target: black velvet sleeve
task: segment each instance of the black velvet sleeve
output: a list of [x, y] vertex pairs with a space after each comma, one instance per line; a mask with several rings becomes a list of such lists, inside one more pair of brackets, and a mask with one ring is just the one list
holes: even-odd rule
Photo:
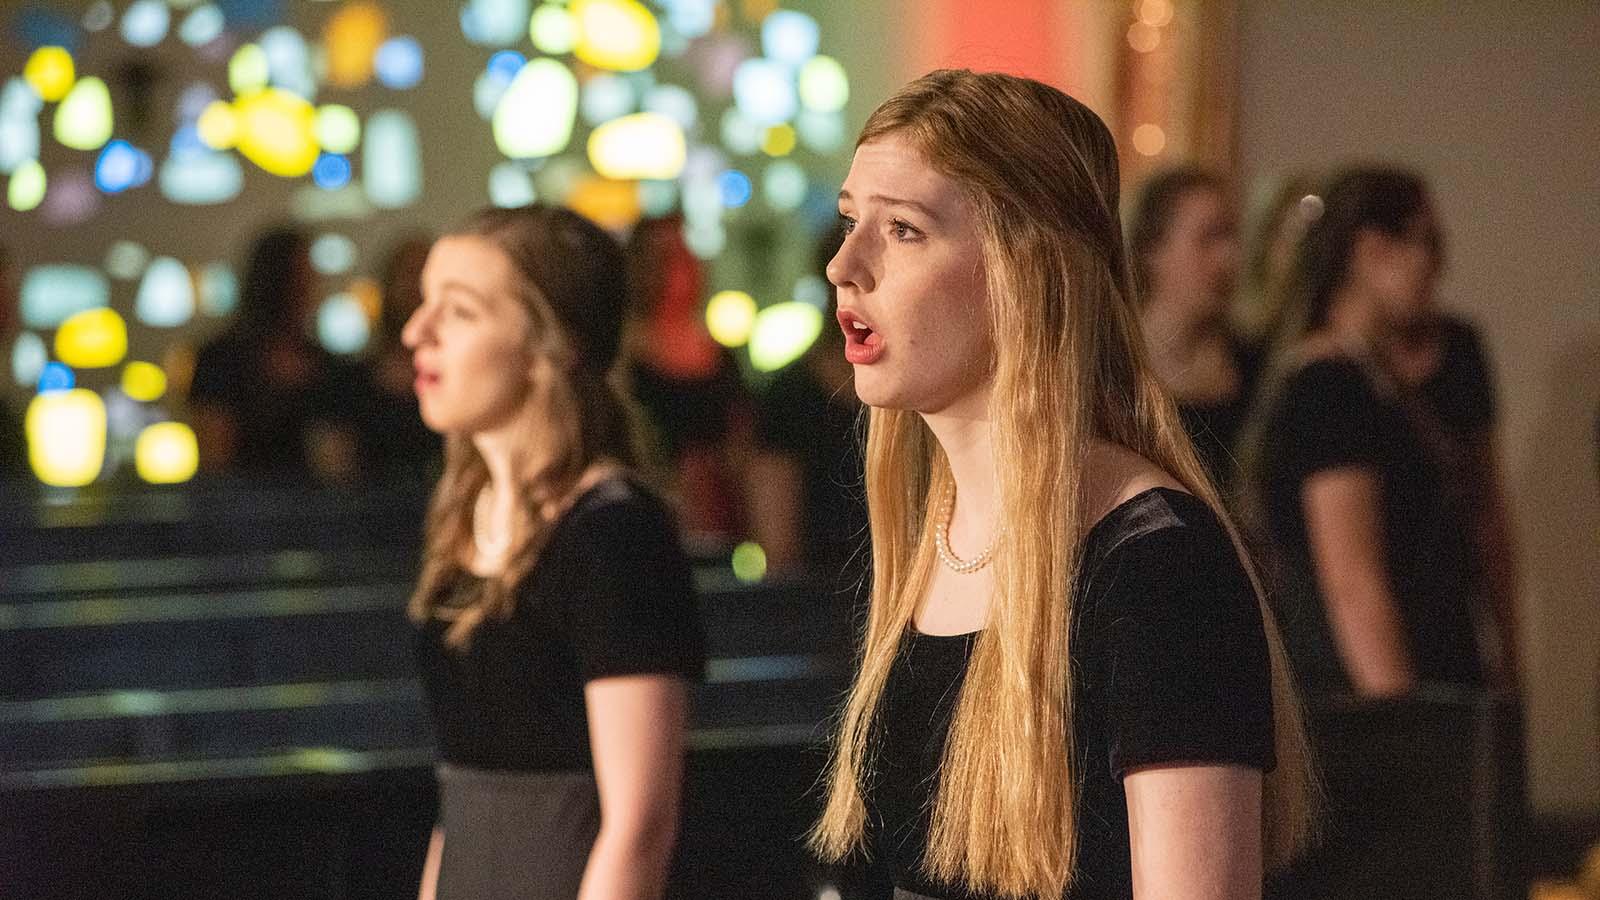
[[633, 492], [582, 513], [572, 524], [574, 545], [583, 549], [573, 572], [574, 581], [563, 600], [563, 624], [585, 681], [628, 674], [673, 674], [697, 682], [703, 677], [704, 643], [690, 566], [681, 548], [676, 527], [664, 505], [652, 497]]
[[1221, 524], [1208, 514], [1203, 518], [1129, 537], [1109, 553], [1093, 579], [1098, 626], [1091, 649], [1102, 688], [1111, 775], [1119, 779], [1134, 767], [1180, 762], [1237, 764], [1269, 771], [1274, 765], [1270, 666], [1263, 623], [1254, 590]]
[[1289, 432], [1280, 436], [1285, 445], [1295, 448], [1302, 477], [1321, 470], [1346, 467], [1375, 466], [1381, 462], [1382, 447], [1389, 434], [1383, 422], [1383, 404], [1358, 364], [1348, 360], [1330, 359], [1311, 362], [1291, 378], [1282, 402], [1283, 416], [1279, 424]]

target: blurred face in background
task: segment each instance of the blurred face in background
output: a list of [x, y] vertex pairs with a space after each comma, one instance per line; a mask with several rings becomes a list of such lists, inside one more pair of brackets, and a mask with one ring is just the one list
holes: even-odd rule
[[1376, 303], [1383, 318], [1398, 327], [1405, 327], [1429, 316], [1434, 309], [1437, 280], [1442, 268], [1441, 242], [1435, 217], [1429, 208], [1415, 215], [1401, 235], [1391, 235], [1377, 229], [1366, 229], [1358, 233], [1355, 251], [1352, 257], [1352, 272], [1360, 289]]
[[422, 303], [406, 324], [402, 334], [403, 345], [412, 351], [421, 417], [430, 429], [440, 433], [470, 435], [493, 430], [508, 423], [525, 402], [531, 387], [535, 361], [531, 348], [532, 317], [517, 296], [519, 277], [509, 257], [487, 238], [464, 235], [443, 237], [434, 244], [422, 272]]
[[927, 413], [983, 414], [992, 373], [983, 253], [975, 218], [956, 182], [934, 169], [911, 143], [892, 133], [858, 147], [838, 204], [845, 241], [825, 270], [837, 290], [838, 319], [845, 341], [844, 355], [853, 365], [857, 396], [868, 405]]
[[1152, 294], [1194, 304], [1193, 315], [1198, 320], [1215, 319], [1226, 315], [1234, 289], [1239, 263], [1239, 245], [1235, 218], [1226, 198], [1212, 188], [1199, 188], [1187, 192], [1178, 200], [1161, 240], [1153, 249], [1149, 259], [1150, 289]]

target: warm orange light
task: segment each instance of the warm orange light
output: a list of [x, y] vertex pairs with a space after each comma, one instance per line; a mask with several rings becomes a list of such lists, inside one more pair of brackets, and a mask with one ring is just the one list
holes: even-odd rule
[[387, 16], [377, 4], [363, 0], [346, 4], [329, 19], [325, 28], [323, 43], [327, 53], [327, 80], [330, 85], [341, 88], [355, 88], [366, 84], [372, 79], [375, 53], [388, 35]]

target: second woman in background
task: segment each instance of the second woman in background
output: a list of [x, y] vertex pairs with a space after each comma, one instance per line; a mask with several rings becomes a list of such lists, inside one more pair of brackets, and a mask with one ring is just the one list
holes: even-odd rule
[[1226, 492], [1235, 482], [1237, 440], [1253, 399], [1259, 371], [1259, 355], [1232, 330], [1230, 310], [1238, 267], [1239, 250], [1237, 224], [1224, 181], [1199, 168], [1185, 167], [1160, 172], [1144, 184], [1135, 202], [1129, 222], [1128, 250], [1138, 285], [1143, 331], [1152, 369], [1177, 402], [1183, 422], [1211, 476]]
[[619, 352], [628, 297], [621, 248], [598, 227], [566, 209], [531, 208], [483, 211], [434, 245], [423, 271], [423, 303], [406, 326], [403, 339], [414, 354], [422, 418], [446, 437], [446, 464], [429, 514], [424, 569], [409, 611], [419, 627], [419, 664], [440, 743], [441, 815], [424, 871], [421, 897], [445, 900], [648, 900], [662, 895], [676, 834], [687, 716], [687, 684], [700, 676], [703, 652], [690, 571], [667, 508], [628, 473], [636, 458], [625, 400], [608, 379]]

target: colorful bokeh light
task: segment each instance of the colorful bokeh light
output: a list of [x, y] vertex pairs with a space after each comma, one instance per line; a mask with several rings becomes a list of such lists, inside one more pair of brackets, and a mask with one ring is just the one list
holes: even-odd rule
[[307, 100], [291, 92], [276, 88], [268, 88], [241, 98], [234, 104], [239, 126], [237, 138], [238, 151], [247, 159], [269, 173], [284, 177], [298, 177], [308, 174], [316, 163], [319, 153], [315, 135], [315, 111]]
[[734, 290], [725, 290], [713, 295], [707, 303], [706, 312], [706, 324], [711, 337], [724, 347], [735, 348], [744, 346], [749, 340], [753, 330], [758, 310], [756, 301], [746, 292]]
[[579, 60], [596, 68], [622, 72], [638, 71], [653, 65], [660, 51], [661, 37], [659, 25], [650, 10], [635, 0], [574, 0], [569, 9], [577, 23], [578, 39], [573, 51]]
[[110, 94], [105, 82], [95, 76], [78, 80], [56, 109], [53, 132], [58, 142], [72, 149], [88, 151], [99, 149], [110, 139], [113, 131], [113, 115]]
[[100, 473], [104, 460], [106, 441], [106, 408], [99, 395], [87, 389], [75, 388], [38, 394], [30, 401], [25, 418], [29, 463], [37, 478], [45, 484], [58, 487], [79, 487], [91, 483]]
[[142, 402], [153, 402], [158, 400], [166, 393], [168, 380], [165, 372], [156, 364], [143, 361], [129, 361], [124, 368], [120, 382], [123, 393], [135, 400]]
[[382, 209], [395, 209], [408, 206], [418, 199], [422, 191], [421, 144], [416, 124], [409, 114], [399, 110], [387, 109], [378, 111], [369, 119], [362, 154], [363, 187], [367, 197], [374, 207]]
[[149, 484], [175, 484], [185, 482], [193, 478], [198, 468], [198, 447], [195, 432], [187, 425], [180, 422], [160, 422], [145, 427], [139, 434], [135, 444], [135, 465], [138, 476]]
[[141, 323], [154, 327], [172, 328], [186, 324], [193, 316], [196, 304], [193, 279], [187, 267], [177, 259], [170, 257], [158, 257], [150, 262], [143, 275], [135, 301], [135, 316]]
[[57, 46], [46, 46], [35, 50], [30, 56], [24, 68], [23, 76], [27, 83], [41, 99], [47, 102], [58, 102], [69, 93], [76, 79], [73, 57], [65, 48]]
[[789, 301], [764, 308], [758, 315], [751, 334], [749, 348], [751, 363], [758, 371], [773, 372], [788, 365], [801, 357], [820, 336], [823, 324], [823, 313], [815, 306], [803, 302]]
[[588, 156], [596, 172], [606, 178], [621, 180], [634, 179], [674, 179], [682, 172], [686, 158], [686, 144], [682, 130], [675, 121], [656, 113], [640, 113], [615, 119], [599, 127], [592, 133], [588, 143]]
[[12, 209], [19, 212], [28, 212], [38, 207], [44, 200], [47, 190], [47, 177], [43, 166], [36, 160], [28, 160], [16, 168], [11, 175], [7, 187], [7, 202]]
[[100, 307], [75, 314], [62, 323], [55, 335], [55, 356], [66, 365], [78, 369], [101, 368], [115, 365], [121, 362], [127, 354], [128, 340], [126, 324], [118, 312], [106, 307]]
[[21, 287], [21, 307], [23, 323], [26, 327], [43, 329], [56, 328], [73, 315], [83, 311], [108, 305], [110, 291], [109, 283], [99, 270], [86, 266], [71, 264], [52, 264], [30, 268], [24, 275]]
[[493, 116], [493, 131], [496, 144], [502, 154], [512, 159], [551, 156], [564, 150], [570, 141], [578, 102], [578, 84], [570, 70], [559, 62], [549, 59], [536, 59], [526, 64], [500, 98]]

